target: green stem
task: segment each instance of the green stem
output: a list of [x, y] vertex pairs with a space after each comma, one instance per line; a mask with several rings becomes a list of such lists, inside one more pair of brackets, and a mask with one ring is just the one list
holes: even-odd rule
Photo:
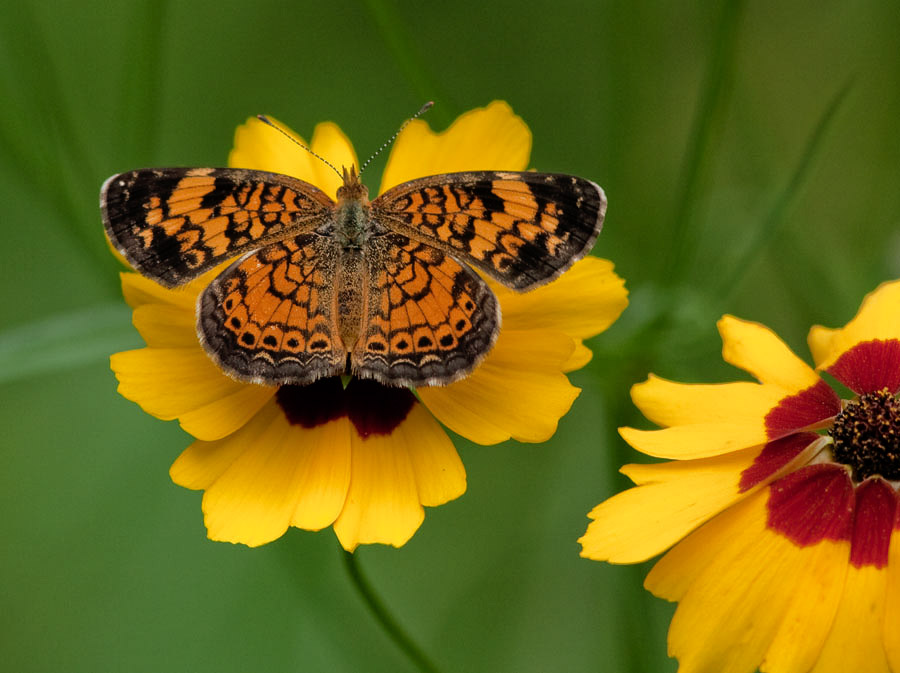
[[746, 277], [747, 268], [759, 254], [763, 246], [771, 244], [784, 220], [789, 207], [793, 202], [803, 186], [812, 166], [822, 147], [826, 134], [852, 86], [852, 81], [848, 81], [834, 96], [820, 118], [809, 137], [803, 152], [791, 178], [777, 197], [768, 215], [761, 226], [755, 230], [755, 235], [738, 260], [732, 267], [731, 275], [720, 285], [719, 294], [722, 301], [726, 301], [737, 288], [742, 278]]
[[354, 586], [376, 620], [380, 624], [387, 634], [417, 668], [424, 673], [439, 673], [439, 669], [433, 664], [422, 650], [418, 647], [390, 613], [375, 593], [371, 585], [362, 572], [354, 553], [343, 551], [345, 568]]
[[709, 60], [710, 68], [703, 88], [686, 155], [682, 184], [676, 201], [672, 236], [673, 245], [666, 268], [666, 277], [670, 285], [678, 285], [685, 269], [689, 268], [695, 236], [691, 236], [689, 225], [693, 217], [701, 181], [710, 158], [709, 148], [724, 111], [733, 75], [737, 30], [743, 4], [736, 0], [726, 0], [718, 26], [713, 50]]

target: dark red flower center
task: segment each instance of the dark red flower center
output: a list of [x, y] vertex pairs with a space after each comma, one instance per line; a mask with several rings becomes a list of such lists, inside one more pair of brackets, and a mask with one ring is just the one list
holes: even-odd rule
[[304, 386], [284, 385], [277, 390], [275, 398], [289, 423], [307, 428], [315, 427], [346, 416], [361, 437], [390, 434], [404, 421], [416, 402], [416, 398], [408, 388], [388, 387], [369, 379], [352, 378], [345, 389], [339, 377], [330, 377]]
[[878, 391], [864, 394], [838, 414], [829, 433], [833, 439], [833, 454], [836, 461], [851, 467], [854, 479], [859, 482], [877, 474], [889, 480], [900, 480], [900, 401], [885, 387]]

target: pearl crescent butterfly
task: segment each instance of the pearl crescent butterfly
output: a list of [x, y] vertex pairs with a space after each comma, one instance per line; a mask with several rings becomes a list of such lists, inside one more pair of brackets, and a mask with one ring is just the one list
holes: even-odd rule
[[445, 385], [466, 376], [485, 357], [499, 334], [501, 317], [498, 299], [476, 270], [510, 288], [526, 292], [557, 277], [590, 250], [601, 228], [606, 208], [605, 192], [592, 181], [568, 175], [530, 172], [484, 171], [435, 175], [400, 184], [371, 201], [354, 167], [344, 171], [336, 202], [312, 184], [284, 175], [255, 170], [224, 168], [164, 168], [135, 170], [110, 177], [101, 188], [100, 200], [103, 222], [110, 241], [140, 273], [169, 288], [181, 286], [226, 260], [237, 257], [197, 298], [197, 330], [202, 347], [227, 374], [238, 380], [269, 385], [304, 385], [326, 376], [349, 374], [395, 386]]

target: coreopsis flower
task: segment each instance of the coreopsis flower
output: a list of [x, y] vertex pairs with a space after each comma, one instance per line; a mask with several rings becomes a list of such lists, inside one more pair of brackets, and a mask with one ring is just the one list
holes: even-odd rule
[[679, 671], [798, 673], [829, 671], [900, 671], [900, 401], [900, 282], [885, 283], [865, 298], [856, 317], [841, 329], [812, 328], [808, 340], [816, 369], [805, 364], [767, 327], [727, 316], [719, 322], [724, 360], [751, 373], [759, 381], [701, 385], [675, 383], [653, 376], [632, 389], [633, 400], [647, 418], [665, 429], [645, 431], [622, 427], [621, 436], [638, 451], [672, 462], [625, 466], [622, 471], [638, 485], [597, 506], [581, 543], [583, 557], [620, 563], [642, 562], [675, 545], [651, 570], [644, 585], [654, 594], [679, 603], [669, 630], [669, 653], [680, 661]]
[[[424, 520], [423, 506], [436, 506], [460, 496], [466, 489], [465, 469], [443, 425], [476, 443], [491, 444], [511, 438], [534, 443], [548, 439], [579, 393], [565, 374], [586, 364], [592, 356], [582, 341], [608, 328], [627, 304], [625, 286], [608, 261], [585, 257], [554, 282], [521, 295], [488, 281], [502, 309], [502, 328], [493, 349], [468, 377], [442, 387], [389, 387], [368, 379], [324, 378], [304, 386], [265, 386], [231, 379], [210, 359], [198, 340], [195, 313], [197, 297], [222, 268], [215, 269], [179, 289], [167, 289], [135, 273], [122, 274], [123, 291], [147, 347], [114, 355], [110, 363], [119, 381], [119, 392], [157, 418], [177, 420], [196, 439], [174, 463], [169, 474], [177, 484], [204, 491], [202, 508], [209, 538], [255, 546], [274, 540], [292, 526], [315, 531], [331, 525], [345, 550], [363, 543], [405, 544]], [[528, 128], [505, 103], [497, 102], [462, 115], [445, 133], [433, 133], [424, 121], [411, 122], [397, 137], [385, 168], [381, 191], [418, 176], [464, 170], [522, 170], [527, 167], [531, 138]], [[255, 118], [238, 128], [228, 166], [283, 173], [310, 182], [334, 198], [342, 179], [320, 160]], [[352, 145], [334, 123], [318, 124], [310, 142], [312, 151], [338, 165], [358, 166]]]

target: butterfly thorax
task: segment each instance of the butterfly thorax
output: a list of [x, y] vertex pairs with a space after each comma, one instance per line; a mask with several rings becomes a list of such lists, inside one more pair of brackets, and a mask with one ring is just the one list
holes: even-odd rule
[[368, 197], [368, 189], [362, 184], [354, 166], [349, 170], [345, 167], [343, 171], [343, 185], [336, 190], [338, 199], [334, 214], [335, 238], [342, 249], [362, 248], [371, 232], [370, 217], [370, 209]]

